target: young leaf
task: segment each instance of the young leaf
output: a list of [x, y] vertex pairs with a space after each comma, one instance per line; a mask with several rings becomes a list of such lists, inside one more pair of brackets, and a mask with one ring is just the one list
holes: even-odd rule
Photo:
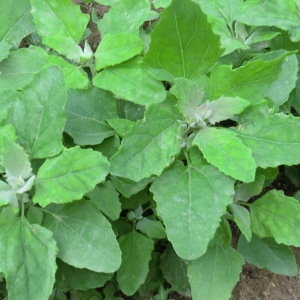
[[160, 265], [162, 272], [164, 276], [174, 289], [184, 296], [191, 297], [191, 290], [187, 275], [187, 263], [177, 255], [173, 248], [171, 244], [169, 244], [165, 251], [161, 256], [161, 261]]
[[205, 253], [208, 243], [213, 237], [219, 225], [221, 217], [226, 212], [226, 206], [231, 202], [234, 193], [233, 189], [234, 181], [220, 172], [211, 165], [204, 165], [200, 166], [179, 166], [173, 169], [166, 171], [159, 177], [155, 180], [150, 189], [154, 196], [157, 206], [157, 213], [162, 219], [166, 228], [167, 236], [171, 242], [177, 254], [184, 259], [196, 259]]
[[188, 271], [189, 281], [191, 285], [193, 299], [226, 300], [230, 298], [232, 290], [236, 283], [239, 279], [239, 275], [242, 270], [242, 266], [244, 262], [240, 254], [229, 246], [216, 246], [210, 249], [201, 257], [194, 261], [189, 262], [188, 267]]
[[5, 59], [0, 63], [1, 76], [0, 77], [0, 90], [3, 89], [21, 90], [25, 86], [31, 82], [34, 75], [42, 70], [47, 61], [47, 54], [42, 48], [34, 47], [28, 48], [22, 48], [17, 50], [13, 52]]
[[48, 55], [47, 59], [48, 63], [47, 62], [46, 67], [55, 65], [59, 66], [62, 70], [64, 74], [65, 80], [65, 84], [67, 89], [83, 89], [88, 88], [89, 84], [89, 81], [87, 76], [80, 66], [77, 66], [70, 63], [66, 60], [60, 56], [52, 55]]
[[250, 0], [244, 2], [242, 7], [238, 14], [236, 19], [240, 22], [253, 26], [275, 26], [288, 31], [293, 42], [300, 41], [300, 33], [299, 35], [300, 23], [299, 13], [297, 7], [294, 0], [273, 0], [272, 3], [267, 0]]
[[244, 236], [246, 237], [247, 241], [249, 241], [250, 242], [252, 235], [250, 219], [250, 214], [248, 210], [242, 206], [235, 203], [231, 203], [229, 207], [229, 211], [231, 212], [233, 216], [233, 220], [237, 225]]
[[84, 194], [90, 192], [96, 184], [102, 182], [105, 178], [109, 171], [109, 163], [106, 158], [99, 153], [90, 149], [82, 149], [78, 147], [66, 149], [59, 156], [46, 160], [40, 168], [37, 174], [35, 184], [35, 194], [33, 198], [33, 202], [40, 204], [41, 206], [45, 206], [51, 203], [65, 203], [81, 199]]
[[35, 30], [34, 25], [32, 21], [32, 17], [30, 13], [30, 0], [25, 0], [15, 5], [16, 4], [14, 0], [9, 0], [2, 3], [1, 7], [0, 16], [0, 41], [4, 41], [10, 44], [15, 48], [17, 48], [23, 38], [31, 33]]
[[242, 143], [251, 149], [257, 166], [264, 168], [269, 167], [275, 167], [283, 164], [288, 165], [298, 164], [300, 161], [300, 137], [299, 133], [300, 127], [300, 119], [283, 113], [271, 114], [268, 110], [265, 103], [260, 103], [262, 104], [255, 105], [245, 111], [239, 118], [239, 122], [241, 125], [235, 131]]
[[180, 135], [180, 125], [177, 120], [178, 113], [171, 103], [165, 102], [161, 104], [151, 105], [146, 113], [146, 121], [138, 123], [129, 133], [124, 136], [120, 149], [111, 160], [111, 174], [129, 179], [135, 181], [139, 181], [152, 175], [160, 175], [164, 168], [168, 166], [180, 151], [181, 138]]
[[148, 16], [150, 12], [150, 6], [148, 1], [144, 0], [120, 0], [115, 4], [113, 5], [108, 13], [107, 12], [98, 24], [97, 24], [102, 37], [108, 33], [112, 34], [119, 33], [129, 33], [138, 36], [140, 26], [146, 21]]
[[78, 43], [82, 37], [89, 20], [89, 16], [81, 13], [79, 6], [76, 6], [68, 0], [47, 0], [43, 1], [35, 0], [30, 0], [32, 8], [31, 12], [33, 16], [33, 20], [44, 44], [52, 48], [69, 59], [79, 62], [80, 58], [83, 54], [81, 49]]
[[56, 243], [51, 232], [45, 228], [35, 224], [31, 226], [24, 217], [20, 218], [12, 218], [9, 220], [1, 218], [0, 219], [0, 255], [2, 259], [0, 261], [0, 271], [5, 275], [8, 292], [8, 296], [10, 300], [17, 300], [21, 299], [28, 300], [33, 300], [48, 299], [52, 291], [55, 277], [56, 263], [55, 264], [57, 250]]
[[211, 27], [198, 5], [189, 0], [185, 1], [179, 0], [173, 0], [170, 6], [165, 9], [161, 14], [161, 19], [151, 34], [151, 42], [149, 50], [145, 56], [143, 63], [149, 73], [150, 73], [156, 78], [161, 80], [174, 81], [174, 77], [196, 78], [206, 73], [221, 55], [223, 51], [220, 47], [219, 37], [213, 34]]
[[242, 255], [247, 262], [252, 264], [261, 269], [266, 269], [274, 273], [283, 275], [288, 276], [296, 276], [298, 272], [298, 269], [295, 257], [293, 253], [289, 247], [284, 245], [275, 243], [273, 239], [270, 238], [260, 239], [253, 235], [251, 242], [247, 241], [243, 235], [239, 238], [238, 246], [238, 250]]
[[93, 80], [94, 85], [105, 90], [109, 90], [118, 97], [138, 104], [145, 105], [162, 102], [166, 97], [166, 92], [162, 83], [149, 76], [141, 67], [137, 59], [133, 59], [119, 65], [112, 67], [106, 69], [96, 75]]
[[138, 221], [136, 225], [136, 229], [148, 236], [151, 239], [162, 239], [166, 238], [165, 228], [161, 222], [162, 221], [155, 220], [151, 220], [148, 218], [144, 217]]
[[110, 224], [97, 208], [88, 201], [83, 200], [64, 205], [51, 205], [46, 208], [43, 221], [43, 225], [54, 233], [55, 239], [59, 248], [58, 257], [65, 262], [77, 268], [85, 268], [97, 272], [103, 272], [107, 273], [114, 272], [119, 268], [121, 261], [121, 252]]
[[14, 127], [16, 131], [20, 145], [24, 147], [27, 152], [33, 158], [41, 158], [50, 157], [58, 154], [63, 149], [62, 140], [62, 134], [65, 122], [65, 117], [63, 109], [66, 99], [66, 95], [64, 83], [64, 77], [62, 71], [57, 67], [50, 67], [41, 71], [35, 75], [30, 83], [21, 91], [18, 99], [14, 102], [8, 115], [8, 120]]
[[246, 64], [235, 69], [232, 69], [232, 66], [224, 65], [216, 65], [213, 69], [210, 76], [211, 84], [211, 92], [210, 99], [216, 99], [222, 96], [228, 97], [229, 96], [237, 96], [252, 102], [252, 103], [256, 103], [261, 100], [261, 99], [268, 90], [270, 86], [278, 77], [281, 71], [282, 62], [286, 56], [293, 54], [292, 52], [283, 51], [280, 56], [270, 60], [263, 60], [263, 56], [261, 59], [251, 61]]
[[122, 209], [121, 208], [121, 204], [119, 200], [119, 195], [116, 191], [111, 181], [106, 181], [105, 183], [98, 185], [94, 188], [92, 192], [88, 193], [87, 196], [91, 199], [93, 203], [95, 203], [100, 210], [112, 220], [117, 220], [119, 217]]
[[117, 280], [121, 290], [125, 295], [129, 296], [133, 295], [144, 282], [149, 271], [149, 263], [151, 259], [151, 255], [154, 248], [154, 242], [150, 239], [141, 234], [134, 230], [130, 231], [132, 232], [122, 236], [118, 240], [122, 253], [122, 262], [120, 267], [117, 272]]
[[56, 273], [55, 287], [59, 290], [87, 290], [95, 288], [99, 288], [103, 286], [107, 281], [111, 279], [112, 274], [94, 272], [87, 269], [79, 269], [71, 266], [58, 259], [57, 261], [58, 269]]
[[66, 118], [65, 130], [74, 140], [77, 145], [94, 145], [99, 144], [106, 138], [115, 134], [114, 130], [106, 123], [107, 119], [118, 117], [117, 107], [115, 99], [111, 93], [97, 88], [90, 88], [92, 89], [78, 90], [73, 90], [69, 91], [65, 108]]
[[137, 55], [140, 54], [143, 48], [143, 42], [138, 36], [123, 32], [119, 33], [111, 34], [110, 33], [106, 34], [101, 41], [95, 53], [95, 57], [96, 61], [95, 64], [96, 70], [98, 70], [121, 63], [132, 58]]
[[193, 145], [197, 145], [202, 152], [206, 160], [217, 167], [221, 171], [234, 178], [245, 182], [249, 182], [253, 181], [255, 177], [256, 165], [251, 153], [251, 149], [244, 145], [239, 138], [237, 138], [235, 133], [226, 129], [211, 127], [205, 127], [198, 133], [193, 141]]
[[2, 181], [0, 181], [0, 207], [9, 204], [13, 207], [15, 207], [18, 212], [18, 200], [16, 194], [17, 193], [13, 190], [12, 190], [11, 186], [6, 183]]
[[277, 243], [282, 243], [288, 245], [300, 246], [300, 233], [299, 229], [300, 223], [300, 202], [293, 198], [285, 196], [282, 191], [272, 190], [253, 203], [252, 202], [250, 210], [252, 231], [260, 238], [269, 237], [274, 238]]

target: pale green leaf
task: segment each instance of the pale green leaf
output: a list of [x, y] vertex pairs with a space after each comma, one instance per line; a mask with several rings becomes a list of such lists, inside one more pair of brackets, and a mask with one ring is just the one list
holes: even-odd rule
[[272, 2], [268, 0], [250, 0], [244, 2], [242, 8], [238, 14], [236, 19], [241, 22], [253, 26], [275, 26], [289, 32], [291, 39], [295, 42], [300, 40], [300, 36], [299, 32], [300, 26], [300, 21], [299, 12], [296, 5], [294, 0], [272, 0]]
[[0, 41], [4, 41], [10, 44], [15, 48], [17, 48], [24, 37], [31, 33], [35, 30], [34, 25], [32, 21], [32, 17], [30, 13], [30, 0], [23, 0], [17, 3], [13, 0], [8, 0], [1, 3], [0, 20]]
[[237, 249], [241, 254], [247, 262], [257, 267], [262, 269], [266, 269], [274, 273], [283, 275], [288, 276], [296, 276], [298, 272], [298, 269], [295, 257], [291, 249], [287, 245], [278, 244], [271, 238], [260, 239], [253, 235], [251, 242], [247, 242], [244, 236], [242, 235], [239, 240]]
[[241, 139], [242, 143], [251, 149], [257, 166], [264, 168], [269, 167], [275, 167], [283, 164], [288, 165], [299, 164], [300, 160], [300, 118], [295, 117], [281, 113], [271, 114], [264, 103], [253, 106], [240, 116], [239, 120], [240, 126], [235, 131], [239, 139]]
[[87, 196], [91, 199], [93, 203], [95, 203], [100, 210], [112, 220], [117, 220], [120, 216], [121, 210], [121, 204], [119, 200], [119, 195], [116, 191], [111, 181], [107, 181], [104, 183], [96, 186]]
[[8, 184], [2, 181], [0, 181], [0, 207], [9, 204], [14, 207], [17, 208], [18, 208], [18, 202], [16, 194]]
[[94, 145], [99, 144], [106, 138], [115, 134], [114, 130], [107, 124], [106, 120], [112, 118], [118, 117], [117, 107], [115, 99], [111, 93], [97, 88], [89, 88], [91, 89], [79, 90], [73, 90], [69, 91], [65, 108], [66, 116], [66, 121], [65, 130], [74, 140], [77, 145]]
[[42, 39], [43, 43], [70, 59], [75, 61], [79, 61], [81, 56], [83, 56], [82, 50], [78, 44], [83, 35], [89, 20], [89, 16], [80, 12], [80, 6], [75, 6], [71, 1], [67, 0], [47, 0], [43, 1], [35, 0], [30, 0], [32, 8], [31, 12], [33, 16], [33, 20], [36, 25], [37, 30]]
[[292, 52], [281, 51], [279, 55], [270, 60], [266, 60], [263, 56], [259, 59], [248, 62], [247, 64], [234, 69], [228, 65], [216, 65], [213, 69], [210, 76], [211, 84], [211, 90], [210, 99], [216, 99], [222, 96], [228, 97], [229, 96], [237, 96], [252, 102], [255, 103], [261, 100], [270, 87], [270, 86], [278, 77], [281, 71], [282, 64], [286, 56], [293, 54]]
[[120, 237], [118, 240], [122, 253], [122, 262], [120, 267], [117, 272], [117, 281], [119, 285], [121, 290], [125, 295], [129, 296], [133, 295], [144, 282], [149, 271], [149, 263], [151, 259], [151, 255], [154, 248], [154, 242], [150, 239], [139, 233], [134, 230], [129, 233]]
[[193, 166], [181, 166], [166, 171], [159, 177], [155, 180], [150, 189], [154, 196], [157, 206], [157, 214], [161, 217], [166, 228], [167, 236], [179, 256], [185, 259], [196, 259], [205, 253], [209, 242], [213, 237], [218, 226], [221, 220], [221, 216], [226, 212], [226, 207], [232, 200], [234, 192], [233, 188], [234, 182], [230, 177], [224, 175], [211, 165]]
[[[239, 114], [244, 111], [250, 104], [251, 103], [239, 97], [221, 97], [217, 99], [216, 100], [203, 104], [204, 107], [206, 105], [206, 110], [207, 118], [211, 124], [215, 125], [215, 123], [223, 121], [228, 119], [232, 119], [234, 116]], [[201, 107], [199, 107], [199, 111], [201, 112]]]
[[184, 296], [191, 297], [191, 290], [187, 275], [187, 263], [183, 259], [178, 256], [171, 245], [169, 244], [162, 255], [161, 260], [160, 267], [164, 276], [174, 289]]
[[31, 81], [20, 93], [19, 97], [12, 106], [8, 116], [8, 120], [14, 127], [18, 136], [18, 141], [25, 149], [32, 158], [42, 158], [54, 156], [60, 152], [63, 148], [62, 141], [62, 135], [65, 122], [65, 117], [63, 109], [66, 99], [66, 93], [64, 83], [64, 77], [62, 72], [58, 67], [54, 66], [41, 71], [34, 76]]
[[11, 90], [0, 90], [0, 104], [1, 108], [0, 113], [0, 124], [2, 123], [3, 125], [7, 124], [7, 118], [8, 112], [15, 100], [18, 98], [19, 94], [17, 91]]
[[112, 34], [117, 33], [129, 33], [138, 36], [140, 27], [147, 19], [150, 12], [150, 5], [149, 1], [145, 0], [120, 0], [113, 5], [108, 13], [107, 12], [98, 24], [97, 24], [100, 32], [103, 37], [108, 33]]
[[152, 2], [154, 6], [156, 9], [161, 8], [165, 8], [170, 5], [172, 1], [170, 0], [153, 0]]
[[114, 272], [119, 268], [121, 261], [121, 252], [110, 224], [107, 220], [95, 206], [88, 201], [83, 200], [72, 203], [63, 205], [51, 205], [46, 207], [43, 221], [43, 225], [54, 233], [55, 239], [59, 248], [58, 257], [65, 262], [77, 268], [84, 268], [92, 271], [109, 273]]
[[216, 246], [209, 249], [203, 256], [196, 260], [188, 263], [188, 271], [189, 281], [191, 285], [192, 295], [192, 299], [226, 300], [230, 298], [232, 290], [239, 279], [239, 275], [242, 270], [242, 266], [244, 262], [240, 254], [229, 246]]
[[252, 203], [250, 208], [251, 224], [252, 230], [254, 234], [261, 238], [268, 237], [274, 238], [276, 242], [288, 245], [300, 246], [300, 233], [299, 229], [300, 223], [300, 203], [294, 198], [285, 196], [282, 191], [271, 190], [259, 199]]
[[35, 300], [48, 299], [52, 291], [55, 278], [56, 262], [55, 264], [57, 249], [56, 244], [51, 231], [38, 225], [30, 225], [23, 216], [22, 218], [13, 218], [9, 220], [0, 220], [0, 255], [2, 259], [0, 261], [0, 271], [5, 275], [8, 292], [8, 296], [10, 300]]
[[231, 212], [233, 216], [233, 220], [237, 225], [241, 232], [246, 238], [249, 242], [251, 239], [252, 235], [250, 218], [250, 214], [248, 210], [242, 206], [235, 203], [231, 203], [233, 204], [230, 204], [229, 209]]
[[25, 86], [32, 81], [33, 76], [37, 73], [42, 70], [47, 61], [47, 53], [41, 48], [33, 47], [28, 48], [22, 48], [17, 50], [13, 52], [5, 59], [0, 63], [0, 89], [8, 89], [21, 90]]
[[39, 169], [36, 177], [35, 186], [35, 193], [33, 201], [43, 206], [45, 206], [51, 203], [65, 203], [80, 199], [84, 194], [89, 192], [94, 188], [97, 183], [103, 182], [109, 171], [109, 163], [106, 158], [99, 153], [90, 149], [82, 149], [78, 147], [67, 149], [65, 149], [60, 155], [53, 158], [47, 159]]
[[135, 123], [131, 121], [130, 120], [117, 118], [118, 119], [111, 119], [107, 120], [107, 121], [112, 128], [114, 128], [114, 129], [119, 136], [123, 138], [126, 133], [127, 133], [134, 127]]
[[58, 259], [57, 261], [58, 269], [56, 273], [56, 277], [55, 286], [58, 290], [87, 290], [95, 288], [99, 288], [103, 286], [107, 281], [111, 279], [112, 274], [94, 272], [87, 269], [79, 269], [69, 265]]
[[165, 228], [161, 222], [161, 221], [156, 220], [152, 220], [148, 218], [144, 217], [138, 221], [136, 225], [136, 229], [143, 233], [147, 236], [152, 239], [162, 239], [166, 238]]
[[95, 60], [96, 58], [95, 66], [97, 70], [118, 64], [130, 59], [139, 54], [140, 54], [143, 48], [143, 42], [138, 36], [123, 32], [112, 34], [109, 33], [105, 35], [98, 47], [95, 53]]
[[166, 92], [162, 83], [149, 76], [141, 67], [136, 59], [134, 59], [116, 66], [108, 68], [99, 73], [95, 76], [93, 81], [94, 85], [105, 90], [109, 90], [118, 97], [133, 102], [137, 104], [146, 105], [163, 101], [166, 97]]
[[174, 77], [196, 78], [206, 73], [221, 55], [223, 51], [220, 47], [219, 37], [213, 34], [210, 24], [198, 5], [189, 0], [184, 1], [180, 0], [173, 0], [170, 6], [165, 9], [161, 14], [161, 19], [151, 34], [151, 42], [149, 50], [145, 56], [143, 63], [147, 70], [156, 78], [161, 80], [174, 81]]
[[224, 128], [205, 127], [198, 133], [193, 141], [193, 145], [197, 145], [202, 152], [206, 160], [217, 167], [221, 171], [234, 178], [245, 182], [249, 182], [253, 181], [255, 177], [256, 165], [250, 148], [244, 145], [234, 132], [231, 131]]
[[55, 65], [59, 66], [62, 70], [64, 74], [65, 80], [65, 84], [67, 89], [83, 89], [88, 87], [89, 85], [89, 81], [87, 76], [85, 72], [78, 66], [72, 64], [67, 61], [61, 57], [59, 56], [52, 55], [48, 55], [47, 60], [48, 62], [46, 66], [51, 66]]
[[165, 102], [163, 104], [151, 105], [146, 113], [146, 121], [138, 123], [129, 133], [124, 136], [119, 150], [113, 157], [111, 161], [111, 174], [129, 179], [135, 181], [139, 181], [152, 175], [160, 175], [165, 167], [169, 165], [180, 151], [181, 138], [180, 137], [180, 125], [176, 119], [177, 112], [174, 107]]

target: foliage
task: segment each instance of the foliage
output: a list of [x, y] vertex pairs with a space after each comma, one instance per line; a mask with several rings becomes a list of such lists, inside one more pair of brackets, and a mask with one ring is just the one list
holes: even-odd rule
[[[271, 183], [283, 169], [297, 190], [300, 186], [299, 173], [296, 165], [300, 163], [300, 112], [298, 66], [299, 30], [300, 25], [299, 2], [292, 0], [276, 0], [276, 5], [266, 0], [152, 0], [100, 0], [96, 2], [112, 6], [102, 19], [97, 19], [95, 11], [90, 15], [102, 39], [94, 50], [87, 42], [89, 16], [69, 0], [23, 0], [16, 6], [15, 1], [7, 0], [0, 13], [0, 252], [0, 297], [12, 300], [67, 299], [66, 292], [71, 299], [120, 299], [120, 295], [130, 296], [134, 299], [166, 299], [171, 291], [198, 299], [229, 299], [245, 261], [285, 276], [295, 276], [298, 270], [290, 246], [300, 246], [300, 213], [299, 192], [293, 197], [272, 188]], [[241, 233], [237, 247], [232, 246], [232, 229], [236, 225]]]

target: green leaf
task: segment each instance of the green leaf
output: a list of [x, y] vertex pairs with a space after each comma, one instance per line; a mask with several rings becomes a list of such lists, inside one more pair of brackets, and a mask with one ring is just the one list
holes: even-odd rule
[[120, 216], [121, 210], [121, 204], [119, 200], [119, 195], [116, 191], [111, 181], [107, 181], [104, 183], [96, 186], [87, 196], [91, 199], [93, 203], [95, 203], [100, 210], [112, 220], [117, 220]]
[[111, 174], [117, 176], [123, 177], [135, 181], [139, 181], [152, 175], [160, 175], [164, 169], [172, 162], [174, 158], [180, 151], [181, 138], [180, 137], [180, 125], [177, 120], [178, 113], [172, 104], [166, 102], [150, 106], [146, 113], [146, 121], [138, 123], [129, 133], [124, 136], [120, 149], [114, 156], [111, 161]]
[[[234, 116], [239, 114], [243, 112], [250, 104], [251, 103], [239, 97], [221, 97], [213, 101], [204, 103], [202, 106], [206, 109], [207, 118], [210, 123], [214, 125], [218, 122], [233, 118]], [[201, 107], [199, 107], [199, 111], [201, 112]]]
[[67, 264], [60, 260], [57, 260], [58, 268], [56, 274], [55, 287], [59, 290], [68, 290], [66, 291], [75, 290], [85, 290], [102, 287], [107, 281], [111, 279], [112, 274], [100, 273], [91, 271], [87, 269], [79, 269], [71, 266]]
[[91, 89], [79, 90], [73, 90], [69, 91], [65, 108], [66, 116], [66, 121], [65, 130], [74, 140], [77, 145], [94, 145], [99, 144], [106, 138], [115, 134], [114, 130], [107, 124], [106, 120], [112, 118], [118, 117], [117, 107], [115, 99], [111, 93], [97, 88], [89, 88]]
[[259, 199], [252, 203], [250, 208], [251, 224], [252, 230], [259, 238], [270, 237], [274, 238], [277, 243], [282, 243], [288, 245], [300, 246], [300, 232], [298, 229], [300, 225], [300, 203], [296, 199], [284, 195], [282, 191], [271, 190]]
[[149, 76], [140, 66], [136, 58], [116, 66], [108, 68], [99, 73], [95, 76], [93, 81], [94, 85], [105, 90], [109, 90], [118, 97], [136, 103], [136, 104], [147, 105], [154, 103], [158, 103], [162, 101], [166, 98], [166, 92], [162, 83]]
[[231, 203], [229, 207], [229, 211], [232, 213], [233, 217], [233, 221], [235, 222], [242, 233], [246, 238], [249, 242], [251, 239], [252, 235], [250, 219], [250, 214], [248, 210], [242, 206], [235, 203]]
[[35, 194], [33, 200], [36, 203], [45, 206], [51, 203], [65, 203], [81, 199], [84, 194], [89, 192], [94, 188], [97, 183], [103, 182], [109, 171], [109, 161], [99, 153], [90, 149], [82, 149], [78, 147], [73, 147], [75, 148], [66, 149], [58, 156], [53, 158], [47, 159], [40, 168], [37, 174], [35, 184]]
[[129, 132], [134, 127], [135, 123], [129, 120], [125, 119], [121, 119], [117, 118], [119, 119], [111, 119], [107, 120], [107, 121], [112, 128], [114, 128], [114, 129], [119, 136], [123, 138], [125, 134]]
[[121, 63], [132, 58], [137, 55], [140, 54], [143, 48], [143, 43], [141, 39], [137, 36], [129, 33], [121, 32], [122, 33], [109, 34], [111, 33], [106, 34], [99, 45], [95, 53], [95, 57], [96, 61], [95, 64], [96, 70], [98, 70]]
[[211, 84], [211, 92], [210, 99], [216, 99], [222, 96], [228, 97], [231, 96], [237, 96], [252, 102], [255, 103], [261, 100], [270, 87], [270, 86], [278, 77], [281, 71], [281, 67], [285, 57], [293, 53], [284, 51], [278, 56], [270, 60], [264, 60], [263, 56], [259, 59], [248, 62], [247, 64], [234, 69], [230, 66], [226, 65], [216, 65], [213, 69], [210, 76]]
[[283, 113], [271, 114], [267, 108], [265, 103], [261, 103], [248, 109], [240, 116], [239, 120], [240, 126], [235, 131], [242, 143], [251, 149], [257, 166], [264, 168], [269, 167], [275, 167], [283, 164], [288, 165], [299, 164], [300, 160], [300, 119]]
[[10, 52], [11, 45], [4, 41], [0, 41], [0, 62], [6, 58], [7, 58]]
[[174, 81], [174, 77], [196, 78], [206, 73], [221, 55], [223, 51], [220, 47], [219, 37], [213, 34], [211, 27], [198, 5], [189, 0], [185, 1], [177, 0], [173, 0], [170, 6], [165, 9], [161, 14], [161, 19], [151, 34], [151, 42], [149, 50], [145, 56], [143, 62], [148, 71], [156, 78], [161, 80]]
[[300, 40], [300, 36], [299, 32], [300, 26], [300, 19], [298, 10], [294, 0], [273, 0], [272, 3], [267, 0], [250, 0], [244, 2], [242, 7], [237, 16], [237, 20], [248, 25], [255, 26], [275, 26], [289, 32], [292, 41], [296, 42]]
[[68, 89], [84, 89], [88, 87], [89, 83], [88, 77], [87, 76], [85, 72], [78, 66], [72, 64], [66, 61], [66, 60], [59, 56], [52, 55], [48, 55], [47, 60], [48, 62], [46, 66], [51, 66], [55, 65], [59, 66], [62, 70], [64, 74], [66, 87]]
[[176, 291], [185, 296], [190, 297], [191, 295], [191, 290], [187, 275], [187, 263], [177, 255], [170, 243], [164, 252], [161, 257], [161, 262], [160, 266], [163, 274], [166, 279]]
[[47, 61], [47, 53], [41, 48], [33, 47], [28, 48], [22, 48], [17, 50], [13, 52], [5, 59], [0, 63], [1, 76], [0, 77], [0, 89], [6, 89], [21, 90], [25, 86], [31, 82], [35, 74], [42, 70]]
[[15, 191], [12, 190], [11, 186], [10, 186], [6, 183], [2, 181], [0, 181], [0, 207], [9, 204], [17, 209], [18, 212], [18, 200]]
[[121, 253], [110, 224], [97, 208], [88, 201], [83, 200], [72, 203], [63, 205], [50, 205], [45, 210], [43, 225], [54, 233], [55, 239], [59, 248], [58, 257], [65, 262], [77, 268], [84, 268], [92, 271], [109, 273], [114, 272], [119, 268], [121, 261]]
[[30, 9], [31, 9], [29, 0], [25, 0], [21, 2], [19, 2], [17, 6], [14, 0], [9, 0], [2, 3], [1, 7], [0, 18], [0, 41], [4, 41], [10, 44], [15, 48], [17, 48], [24, 37], [31, 33], [35, 30], [34, 25], [32, 21], [32, 17], [30, 13]]
[[18, 98], [19, 94], [17, 91], [11, 90], [0, 90], [0, 103], [1, 107], [0, 114], [0, 124], [3, 124], [4, 126], [7, 124], [7, 120], [8, 112], [10, 109], [15, 100]]
[[165, 8], [171, 4], [171, 0], [153, 0], [152, 2], [154, 6], [156, 9], [161, 8]]
[[62, 134], [65, 122], [65, 117], [63, 109], [66, 99], [66, 95], [63, 75], [61, 71], [58, 67], [50, 67], [41, 71], [34, 76], [32, 80], [20, 93], [19, 97], [13, 105], [9, 113], [8, 120], [14, 127], [18, 136], [18, 142], [22, 145], [32, 158], [41, 158], [50, 157], [58, 154], [63, 149], [62, 140]]
[[238, 246], [238, 250], [242, 255], [247, 262], [252, 264], [259, 268], [268, 270], [274, 273], [283, 275], [288, 276], [296, 276], [298, 272], [298, 269], [295, 257], [291, 249], [287, 246], [280, 244], [275, 243], [273, 239], [270, 238], [262, 239], [257, 238], [255, 235], [252, 237], [251, 242], [247, 242], [247, 241], [243, 235], [239, 238]]
[[185, 259], [197, 259], [206, 252], [207, 245], [214, 235], [216, 230], [219, 226], [221, 216], [226, 212], [226, 206], [231, 202], [234, 193], [233, 189], [234, 181], [220, 172], [211, 165], [193, 166], [180, 166], [166, 171], [159, 177], [155, 180], [150, 189], [154, 196], [157, 206], [157, 213], [162, 219], [166, 228], [167, 236], [179, 256]]
[[67, 0], [47, 0], [43, 1], [35, 0], [30, 0], [32, 8], [31, 12], [33, 16], [33, 20], [36, 26], [38, 32], [41, 37], [44, 44], [52, 48], [69, 59], [79, 62], [80, 58], [83, 54], [81, 49], [78, 43], [82, 37], [89, 21], [89, 16], [81, 13], [79, 6], [76, 6], [71, 2]]
[[21, 299], [28, 300], [34, 300], [47, 299], [51, 295], [55, 277], [56, 265], [55, 261], [57, 250], [56, 243], [51, 232], [45, 228], [38, 225], [30, 225], [24, 217], [20, 218], [13, 218], [9, 220], [3, 218], [3, 215], [0, 219], [0, 254], [1, 258], [0, 265], [0, 271], [5, 275], [8, 292], [8, 296], [10, 300], [17, 300]]
[[138, 220], [138, 221], [136, 225], [136, 229], [148, 236], [151, 239], [162, 239], [166, 238], [165, 228], [161, 222], [162, 221], [152, 220], [151, 220], [145, 217], [141, 218], [143, 219]]
[[140, 27], [147, 19], [150, 12], [150, 3], [146, 0], [120, 0], [113, 5], [108, 13], [107, 12], [98, 24], [97, 24], [102, 37], [108, 33], [112, 34], [119, 33], [129, 33], [138, 36]]
[[239, 138], [237, 138], [236, 134], [229, 130], [220, 128], [210, 127], [205, 127], [198, 133], [193, 141], [193, 144], [198, 146], [201, 151], [202, 151], [205, 158], [208, 162], [214, 165], [221, 171], [234, 178], [245, 182], [249, 182], [253, 181], [255, 177], [256, 165], [251, 153], [251, 149], [244, 145]]
[[139, 233], [134, 230], [129, 233], [120, 237], [118, 240], [122, 253], [122, 262], [120, 267], [117, 272], [117, 281], [119, 285], [121, 290], [125, 295], [129, 296], [133, 295], [144, 282], [149, 271], [149, 263], [151, 259], [151, 255], [154, 248], [154, 242], [150, 239]]
[[203, 256], [196, 260], [188, 263], [188, 271], [189, 281], [191, 285], [193, 299], [226, 300], [230, 298], [232, 290], [236, 283], [239, 279], [239, 275], [242, 270], [242, 266], [244, 262], [240, 254], [229, 246], [216, 246], [209, 249]]

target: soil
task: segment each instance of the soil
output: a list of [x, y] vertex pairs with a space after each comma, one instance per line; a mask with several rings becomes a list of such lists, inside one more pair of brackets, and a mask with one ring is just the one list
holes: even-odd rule
[[[240, 279], [233, 290], [231, 300], [295, 300], [300, 299], [300, 273], [294, 277], [283, 276], [272, 273], [265, 270], [259, 269], [252, 265], [246, 263], [243, 267], [242, 273], [240, 275]], [[91, 14], [92, 10], [94, 10], [100, 19], [110, 8], [94, 2], [85, 5], [82, 0], [74, 0], [75, 3], [80, 4], [83, 13]], [[291, 196], [296, 190], [281, 171], [278, 178], [272, 186], [274, 188], [284, 190], [285, 194]], [[89, 28], [92, 34], [88, 37], [88, 41], [92, 49], [95, 50], [100, 42], [101, 38], [96, 25], [90, 21]], [[184, 297], [176, 293], [169, 294], [169, 299], [178, 300], [188, 300], [192, 298]], [[300, 248], [292, 248], [296, 258], [300, 270]], [[202, 299], [194, 299], [198, 300]]]

